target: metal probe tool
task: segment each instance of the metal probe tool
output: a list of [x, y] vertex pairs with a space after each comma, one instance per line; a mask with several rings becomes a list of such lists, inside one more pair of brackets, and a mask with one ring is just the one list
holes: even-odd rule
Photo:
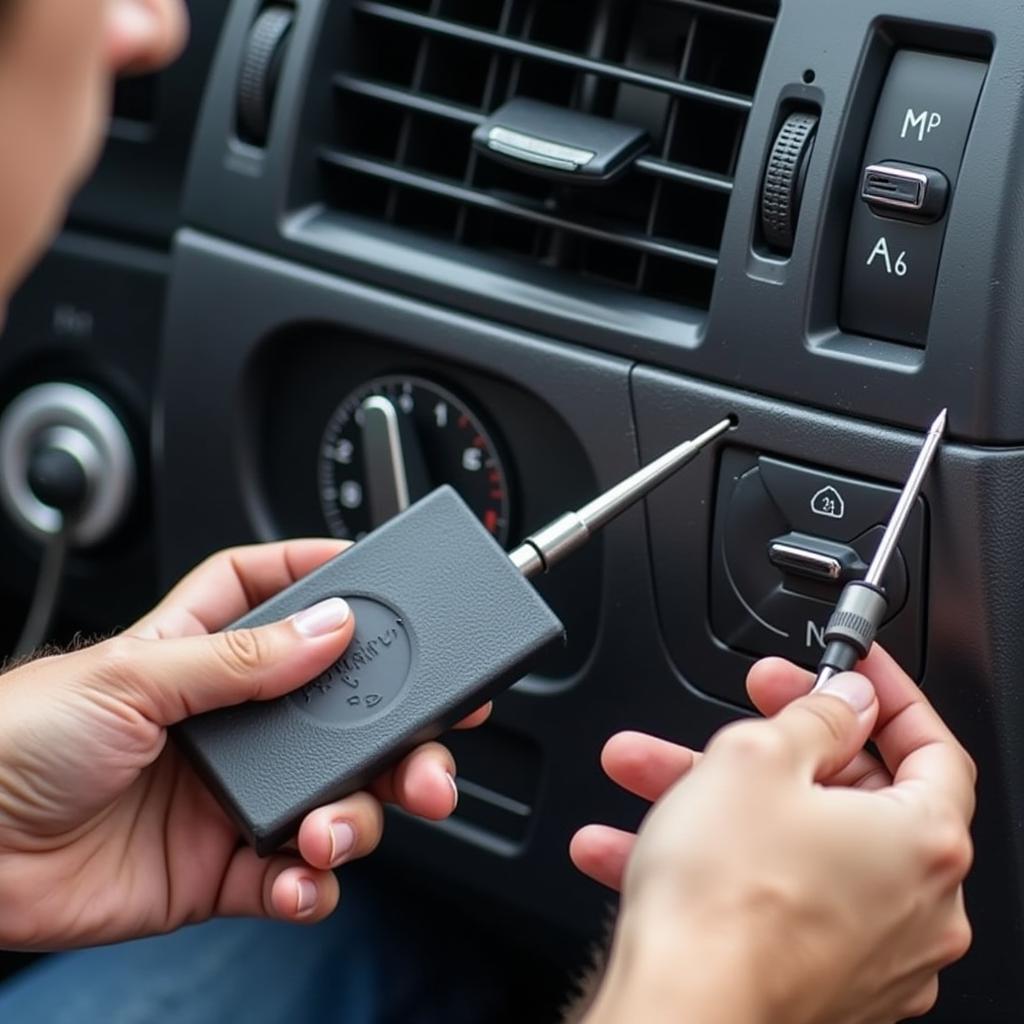
[[527, 538], [508, 556], [528, 580], [547, 572], [565, 558], [586, 544], [594, 534], [648, 494], [665, 480], [691, 461], [706, 447], [735, 426], [733, 419], [725, 419], [698, 436], [679, 445], [576, 511], [566, 513]]
[[[262, 854], [270, 853], [294, 835], [305, 813], [363, 788], [420, 743], [435, 739], [464, 717], [541, 666], [543, 657], [564, 642], [566, 628], [529, 580], [553, 568], [735, 425], [731, 417], [679, 446], [593, 500], [535, 532], [509, 556], [454, 489], [444, 485], [393, 517], [348, 550], [248, 614], [230, 628], [247, 628], [277, 622], [328, 599], [343, 597], [352, 610], [355, 631], [345, 655], [301, 689], [275, 701], [245, 704], [192, 718], [175, 728], [175, 738], [250, 843]], [[381, 481], [380, 495], [394, 500]]]
[[946, 427], [947, 410], [943, 410], [931, 426], [864, 579], [850, 582], [843, 591], [824, 634], [826, 649], [820, 662], [814, 692], [821, 690], [836, 674], [851, 670], [869, 653], [888, 610], [888, 601], [882, 582], [938, 449]]

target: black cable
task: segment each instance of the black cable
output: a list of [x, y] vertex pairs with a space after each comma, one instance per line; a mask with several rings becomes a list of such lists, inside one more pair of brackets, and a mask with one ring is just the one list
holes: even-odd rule
[[48, 636], [58, 607], [62, 587], [65, 565], [69, 547], [69, 527], [65, 520], [60, 530], [49, 539], [45, 548], [38, 578], [27, 618], [13, 654], [16, 658], [30, 655], [44, 643]]

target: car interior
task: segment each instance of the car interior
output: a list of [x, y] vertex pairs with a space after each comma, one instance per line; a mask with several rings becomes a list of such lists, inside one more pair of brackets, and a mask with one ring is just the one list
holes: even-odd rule
[[604, 778], [599, 751], [612, 733], [633, 728], [699, 747], [725, 723], [752, 712], [743, 683], [755, 660], [777, 654], [814, 669], [842, 583], [865, 572], [930, 422], [948, 408], [947, 436], [885, 577], [890, 607], [878, 638], [925, 690], [980, 766], [975, 865], [966, 890], [975, 939], [969, 956], [946, 973], [931, 1021], [964, 1024], [1016, 1023], [1024, 1006], [1024, 607], [1019, 556], [1024, 540], [1024, 222], [1021, 209], [1024, 21], [1010, 0], [191, 0], [189, 48], [167, 71], [118, 82], [105, 153], [48, 254], [12, 300], [0, 350], [0, 533], [5, 551], [3, 649], [12, 652], [42, 570], [48, 499], [33, 482], [33, 456], [43, 437], [83, 462], [93, 501], [65, 561], [54, 642], [104, 636], [128, 625], [205, 555], [233, 545], [310, 535], [359, 541], [385, 520], [367, 464], [366, 401], [399, 420], [416, 453], [414, 492], [451, 484], [505, 549], [727, 416], [736, 427], [536, 586], [564, 625], [568, 641], [500, 697], [488, 725], [451, 736], [462, 798], [453, 819], [434, 825], [394, 812], [372, 871], [486, 929], [524, 983], [518, 1020], [555, 1020], [566, 990], [606, 928], [614, 896], [574, 870], [566, 850], [575, 830], [595, 820], [634, 829], [646, 807]]

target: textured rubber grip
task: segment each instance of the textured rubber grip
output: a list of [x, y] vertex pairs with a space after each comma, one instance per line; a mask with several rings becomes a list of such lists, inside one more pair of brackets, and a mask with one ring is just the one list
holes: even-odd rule
[[867, 657], [888, 609], [888, 602], [882, 591], [866, 583], [854, 582], [846, 587], [825, 631], [824, 638], [827, 645], [842, 643], [848, 644], [856, 650], [860, 658]]
[[837, 635], [867, 637], [873, 630], [873, 626], [870, 621], [857, 614], [850, 612], [836, 612], [832, 618], [829, 628], [829, 634], [833, 636]]
[[292, 7], [274, 6], [264, 10], [255, 21], [248, 37], [239, 78], [238, 93], [238, 125], [241, 138], [261, 146], [266, 142], [274, 97], [285, 43], [293, 25], [294, 13]]
[[787, 253], [792, 250], [808, 160], [812, 151], [818, 124], [818, 116], [805, 113], [794, 113], [787, 118], [780, 130], [769, 158], [762, 190], [761, 205], [762, 230], [766, 241], [775, 249]]

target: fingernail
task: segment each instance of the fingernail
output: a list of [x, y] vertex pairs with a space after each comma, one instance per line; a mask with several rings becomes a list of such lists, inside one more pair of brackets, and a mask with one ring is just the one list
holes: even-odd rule
[[820, 692], [838, 697], [848, 703], [859, 714], [868, 710], [873, 704], [876, 698], [874, 687], [866, 677], [855, 673], [843, 673], [836, 676], [825, 685]]
[[446, 776], [452, 792], [453, 800], [451, 811], [451, 813], [454, 813], [458, 806], [459, 800], [459, 790], [454, 776], [450, 773], [446, 771]]
[[114, 15], [116, 19], [118, 31], [135, 42], [148, 44], [161, 32], [161, 24], [159, 19], [149, 7], [134, 0], [123, 0], [114, 7]]
[[312, 879], [306, 878], [300, 878], [296, 884], [296, 913], [300, 916], [307, 914], [316, 907], [318, 896], [318, 887]]
[[353, 828], [349, 823], [342, 821], [334, 821], [329, 824], [330, 848], [330, 867], [336, 867], [343, 863], [355, 845], [355, 833]]
[[331, 598], [295, 614], [292, 618], [293, 625], [300, 634], [310, 638], [321, 637], [340, 630], [351, 617], [351, 608], [342, 598]]

